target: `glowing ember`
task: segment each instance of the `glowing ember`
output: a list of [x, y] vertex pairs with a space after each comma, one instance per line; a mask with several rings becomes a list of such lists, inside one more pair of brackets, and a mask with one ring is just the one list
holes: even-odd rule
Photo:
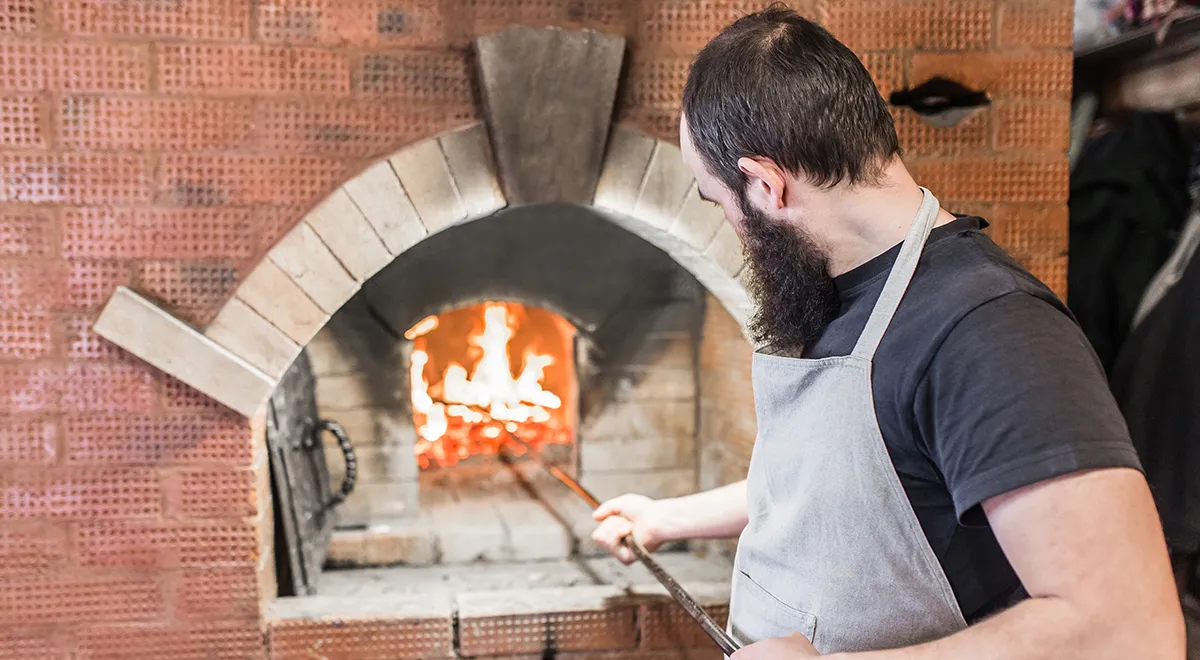
[[[507, 443], [509, 431], [536, 448], [543, 444], [568, 444], [573, 440], [561, 397], [544, 386], [548, 370], [556, 364], [555, 355], [540, 352], [534, 344], [540, 337], [522, 337], [524, 348], [519, 372], [515, 377], [510, 352], [521, 327], [517, 317], [528, 319], [533, 310], [509, 303], [490, 303], [446, 314], [446, 320], [428, 316], [404, 334], [414, 342], [411, 358], [410, 382], [414, 419], [419, 437], [414, 448], [420, 467], [448, 466], [477, 453], [495, 453]], [[445, 347], [445, 335], [453, 330], [450, 315], [469, 314], [476, 328], [482, 315], [483, 329], [466, 335], [467, 348]], [[446, 358], [444, 352], [457, 353], [475, 360], [473, 370]], [[555, 316], [549, 333], [561, 339], [564, 321]], [[430, 372], [437, 376], [431, 381], [426, 377]]]

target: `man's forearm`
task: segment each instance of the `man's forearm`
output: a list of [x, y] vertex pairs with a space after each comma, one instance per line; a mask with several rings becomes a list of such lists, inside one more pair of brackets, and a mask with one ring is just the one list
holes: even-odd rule
[[747, 525], [746, 482], [743, 480], [726, 486], [683, 497], [662, 500], [658, 503], [663, 507], [665, 523], [661, 531], [666, 541], [700, 538], [729, 538], [738, 536]]

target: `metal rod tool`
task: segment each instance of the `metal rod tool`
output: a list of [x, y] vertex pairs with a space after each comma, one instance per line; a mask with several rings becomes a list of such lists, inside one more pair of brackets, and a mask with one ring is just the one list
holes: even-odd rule
[[[740, 646], [695, 600], [651, 555], [634, 537], [630, 535], [623, 538], [622, 542], [667, 590], [671, 596], [701, 628], [710, 639], [728, 656], [739, 650]], [[513, 441], [526, 449], [529, 458], [582, 498], [594, 509], [599, 507], [600, 501], [575, 479], [547, 461], [532, 447], [512, 433], [508, 432]]]

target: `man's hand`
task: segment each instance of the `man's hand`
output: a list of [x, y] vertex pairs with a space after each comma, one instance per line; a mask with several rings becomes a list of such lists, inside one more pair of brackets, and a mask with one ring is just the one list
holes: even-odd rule
[[666, 514], [664, 503], [641, 495], [626, 494], [603, 503], [594, 511], [593, 516], [600, 524], [592, 535], [593, 540], [626, 565], [633, 563], [636, 559], [631, 550], [622, 544], [622, 540], [627, 536], [631, 535], [649, 551], [653, 551], [665, 541], [664, 532]]
[[790, 660], [797, 658], [819, 657], [820, 655], [806, 637], [798, 632], [787, 637], [766, 639], [747, 646], [743, 648], [731, 656], [731, 660]]

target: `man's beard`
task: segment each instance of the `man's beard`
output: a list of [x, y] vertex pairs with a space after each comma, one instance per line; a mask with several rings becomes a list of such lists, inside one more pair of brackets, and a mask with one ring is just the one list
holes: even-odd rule
[[840, 308], [840, 300], [833, 279], [828, 272], [828, 257], [809, 235], [796, 227], [791, 227], [772, 219], [748, 203], [742, 203], [744, 252], [749, 276], [747, 280], [748, 291], [758, 308], [748, 325], [753, 340], [776, 351], [798, 354], [809, 343], [819, 337], [829, 322], [835, 318]]

